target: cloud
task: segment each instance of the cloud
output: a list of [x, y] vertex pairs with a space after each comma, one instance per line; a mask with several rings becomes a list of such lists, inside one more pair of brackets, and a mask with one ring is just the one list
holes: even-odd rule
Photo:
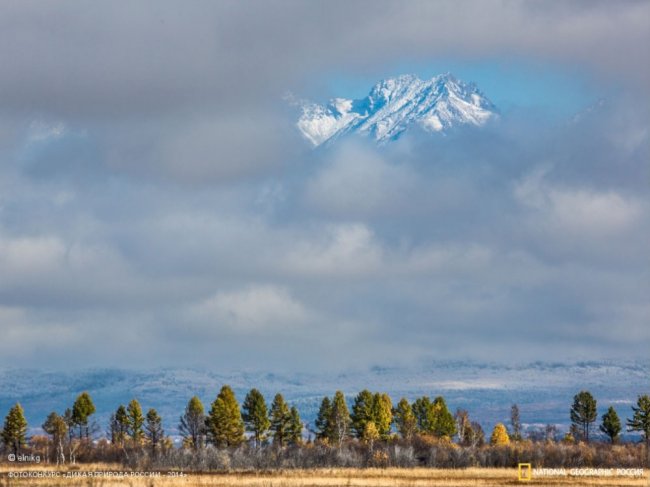
[[289, 250], [282, 262], [283, 267], [292, 272], [300, 274], [339, 277], [355, 275], [368, 275], [380, 269], [382, 258], [382, 251], [380, 247], [374, 240], [372, 232], [363, 224], [339, 224], [326, 227], [310, 238], [296, 242]]
[[619, 265], [628, 262], [631, 255], [633, 261], [639, 258], [641, 249], [639, 245], [650, 223], [647, 200], [639, 196], [612, 189], [600, 190], [582, 186], [576, 187], [547, 181], [544, 176], [549, 167], [545, 167], [534, 171], [514, 185], [514, 197], [524, 207], [525, 225], [529, 235], [544, 243], [544, 252], [547, 256], [554, 255], [563, 259], [569, 258], [581, 260], [586, 259], [592, 262], [597, 259], [601, 264], [615, 262]]
[[325, 160], [322, 168], [307, 185], [305, 196], [307, 203], [326, 213], [351, 218], [375, 214], [400, 213], [408, 206], [411, 199], [419, 195], [413, 193], [418, 190], [417, 177], [409, 166], [387, 161], [377, 150], [356, 143], [342, 142], [341, 146], [334, 149], [334, 154]]
[[226, 183], [268, 176], [286, 168], [300, 153], [297, 134], [293, 131], [287, 119], [281, 119], [267, 112], [236, 112], [232, 114], [213, 117], [181, 117], [178, 121], [155, 124], [148, 122], [125, 127], [115, 133], [112, 129], [98, 134], [99, 143], [106, 147], [108, 166], [113, 170], [141, 179], [155, 178], [180, 184], [203, 185]]
[[601, 192], [578, 188], [578, 189], [553, 187], [543, 181], [541, 172], [536, 172], [517, 184], [514, 191], [517, 199], [526, 206], [542, 213], [548, 227], [555, 227], [555, 231], [582, 235], [586, 238], [596, 238], [614, 235], [626, 230], [636, 224], [643, 214], [642, 203], [633, 198], [623, 196], [615, 191]]
[[59, 267], [65, 255], [65, 248], [62, 242], [54, 237], [39, 237], [35, 238], [0, 239], [0, 264], [1, 274], [8, 279], [14, 279], [19, 276], [43, 276]]
[[61, 138], [66, 132], [66, 127], [62, 122], [52, 123], [47, 123], [43, 121], [33, 121], [30, 125], [28, 138], [30, 142], [38, 142]]
[[218, 328], [224, 327], [238, 333], [266, 332], [295, 327], [309, 318], [309, 313], [299, 301], [292, 297], [288, 290], [281, 287], [269, 285], [253, 285], [243, 290], [230, 292], [219, 292], [207, 299], [191, 307], [190, 313], [192, 317], [213, 323]]
[[383, 2], [360, 1], [346, 2], [336, 1], [320, 6], [287, 0], [252, 6], [251, 2], [200, 2], [180, 8], [176, 2], [159, 2], [128, 8], [128, 23], [124, 7], [112, 5], [83, 6], [72, 0], [52, 8], [20, 3], [7, 8], [3, 17], [0, 54], [6, 73], [0, 85], [0, 104], [9, 112], [39, 112], [56, 113], [65, 120], [72, 117], [107, 118], [159, 117], [189, 109], [227, 113], [244, 107], [244, 111], [289, 89], [299, 88], [334, 69], [362, 72], [378, 72], [388, 63], [406, 58], [426, 61], [436, 57], [534, 59], [592, 70], [596, 74], [641, 88], [650, 85], [644, 48], [650, 37], [647, 26], [650, 8], [645, 2], [629, 1], [615, 3], [574, 1], [551, 5], [493, 1]]
[[[409, 361], [420, 357], [504, 359], [645, 357], [650, 339], [647, 328], [650, 210], [647, 182], [650, 136], [647, 100], [650, 73], [644, 48], [650, 43], [648, 2], [564, 2], [560, 3], [337, 1], [320, 4], [288, 1], [250, 2], [147, 3], [129, 7], [63, 2], [55, 7], [20, 2], [5, 8], [0, 23], [0, 108], [0, 348], [0, 364], [66, 367], [76, 364], [119, 365], [166, 365], [190, 362], [197, 366], [341, 369], [380, 361]], [[517, 82], [499, 77], [531, 68], [567, 78], [602, 100], [574, 117], [549, 116], [544, 107], [511, 106], [495, 124], [478, 129], [460, 129], [439, 137], [415, 132], [381, 148], [353, 139], [312, 151], [294, 126], [299, 114], [281, 98], [288, 91], [315, 101], [346, 94], [345, 79], [377, 80], [415, 67], [440, 66], [450, 59], [513, 87]]]

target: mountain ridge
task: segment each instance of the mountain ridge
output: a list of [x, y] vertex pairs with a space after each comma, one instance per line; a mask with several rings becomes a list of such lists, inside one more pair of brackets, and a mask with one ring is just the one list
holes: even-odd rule
[[119, 404], [126, 404], [135, 396], [145, 408], [154, 407], [164, 416], [166, 428], [175, 433], [178, 418], [190, 397], [197, 395], [208, 405], [224, 383], [231, 385], [240, 401], [251, 387], [257, 387], [269, 398], [280, 391], [289, 403], [298, 407], [304, 420], [312, 424], [323, 395], [331, 395], [338, 389], [343, 390], [349, 399], [363, 388], [386, 392], [396, 401], [401, 397], [414, 398], [423, 395], [443, 395], [452, 409], [460, 407], [469, 410], [472, 417], [487, 426], [506, 420], [512, 403], [519, 403], [524, 421], [530, 424], [551, 423], [568, 427], [568, 411], [573, 395], [586, 387], [598, 398], [600, 408], [616, 404], [620, 414], [627, 415], [638, 394], [650, 393], [650, 363], [646, 361], [615, 362], [604, 361], [564, 363], [556, 362], [536, 362], [516, 366], [478, 362], [436, 361], [412, 366], [375, 366], [368, 369], [335, 374], [310, 372], [290, 373], [263, 371], [218, 371], [194, 367], [133, 370], [118, 368], [98, 368], [64, 372], [0, 368], [0, 414], [4, 414], [18, 400], [25, 409], [31, 428], [37, 428], [52, 410], [62, 413], [80, 392], [88, 391], [96, 402], [98, 423], [105, 426], [109, 416]]
[[494, 104], [482, 93], [474, 83], [467, 83], [458, 79], [450, 73], [444, 73], [427, 80], [422, 80], [414, 75], [408, 74], [382, 80], [375, 84], [366, 97], [359, 99], [333, 98], [325, 105], [309, 102], [301, 102], [302, 113], [296, 125], [303, 136], [315, 147], [328, 143], [346, 134], [355, 133], [371, 137], [380, 144], [397, 139], [414, 125], [429, 132], [444, 132], [456, 126], [463, 125], [481, 126], [489, 120], [498, 116], [498, 111]]

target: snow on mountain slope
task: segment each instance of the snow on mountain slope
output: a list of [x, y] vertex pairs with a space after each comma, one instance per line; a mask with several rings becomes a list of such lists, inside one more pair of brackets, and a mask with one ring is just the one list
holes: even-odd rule
[[413, 75], [405, 75], [381, 81], [374, 86], [367, 97], [357, 100], [338, 98], [332, 100], [325, 106], [313, 103], [303, 103], [301, 116], [297, 124], [300, 131], [315, 147], [347, 133], [357, 133], [371, 137], [380, 143], [399, 138], [410, 126], [417, 125], [429, 132], [440, 132], [458, 125], [469, 124], [477, 126], [482, 125], [497, 114], [496, 108], [478, 89], [474, 84], [466, 83], [447, 73], [428, 80], [422, 80]]
[[196, 369], [162, 369], [143, 371], [112, 369], [83, 370], [72, 372], [54, 372], [20, 369], [0, 369], [0, 414], [4, 415], [15, 402], [20, 401], [25, 410], [32, 432], [36, 432], [50, 411], [63, 412], [81, 391], [89, 391], [97, 407], [96, 419], [104, 431], [111, 412], [136, 397], [145, 408], [155, 407], [164, 418], [166, 431], [175, 435], [179, 417], [190, 397], [197, 394], [207, 405], [211, 403], [223, 384], [230, 384], [241, 402], [249, 388], [256, 387], [269, 399], [280, 391], [290, 404], [297, 406], [304, 421], [313, 423], [322, 397], [341, 389], [350, 401], [356, 393], [364, 388], [389, 393], [395, 403], [402, 397], [412, 400], [421, 395], [444, 395], [452, 411], [459, 407], [469, 410], [472, 417], [488, 427], [499, 421], [506, 421], [512, 404], [519, 404], [524, 422], [530, 424], [557, 424], [567, 428], [569, 408], [574, 394], [583, 389], [589, 389], [598, 399], [599, 411], [614, 404], [620, 415], [627, 418], [638, 395], [650, 393], [650, 362], [613, 363], [609, 362], [564, 363], [536, 363], [513, 366], [472, 362], [434, 362], [408, 367], [374, 367], [368, 370], [354, 370], [341, 374], [315, 373], [275, 374], [262, 371], [244, 371], [218, 372]]

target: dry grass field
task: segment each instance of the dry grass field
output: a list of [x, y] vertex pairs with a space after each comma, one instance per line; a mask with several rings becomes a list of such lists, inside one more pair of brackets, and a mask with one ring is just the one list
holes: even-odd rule
[[[497, 469], [473, 468], [456, 470], [415, 468], [411, 469], [326, 469], [255, 472], [201, 473], [160, 472], [158, 477], [131, 477], [129, 473], [121, 478], [93, 477], [99, 472], [124, 472], [118, 465], [92, 464], [57, 470], [51, 467], [25, 467], [13, 470], [9, 464], [0, 465], [0, 487], [19, 486], [73, 486], [102, 487], [123, 486], [138, 487], [161, 486], [167, 487], [188, 486], [255, 487], [329, 487], [347, 486], [370, 487], [410, 487], [443, 486], [453, 487], [521, 485], [536, 486], [542, 485], [549, 486], [650, 486], [650, 478], [646, 469], [643, 477], [629, 478], [622, 477], [605, 478], [547, 477], [525, 482], [518, 481], [516, 469]], [[33, 475], [38, 472], [45, 472], [52, 476], [48, 478], [16, 478], [15, 472]]]

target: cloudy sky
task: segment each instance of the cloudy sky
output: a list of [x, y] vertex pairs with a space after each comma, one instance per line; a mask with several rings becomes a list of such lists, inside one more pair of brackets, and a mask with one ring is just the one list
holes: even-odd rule
[[[141, 367], [191, 365], [222, 369], [324, 370], [435, 359], [511, 361], [640, 358], [650, 349], [650, 171], [650, 2], [346, 1], [320, 2], [264, 1], [120, 2], [0, 2], [0, 366], [59, 368], [98, 366]], [[412, 134], [384, 147], [353, 139], [314, 151], [294, 127], [300, 113], [288, 100], [364, 96], [377, 80], [405, 73], [426, 77], [448, 71], [476, 85], [501, 109], [499, 122], [478, 130], [458, 130], [445, 136]]]

